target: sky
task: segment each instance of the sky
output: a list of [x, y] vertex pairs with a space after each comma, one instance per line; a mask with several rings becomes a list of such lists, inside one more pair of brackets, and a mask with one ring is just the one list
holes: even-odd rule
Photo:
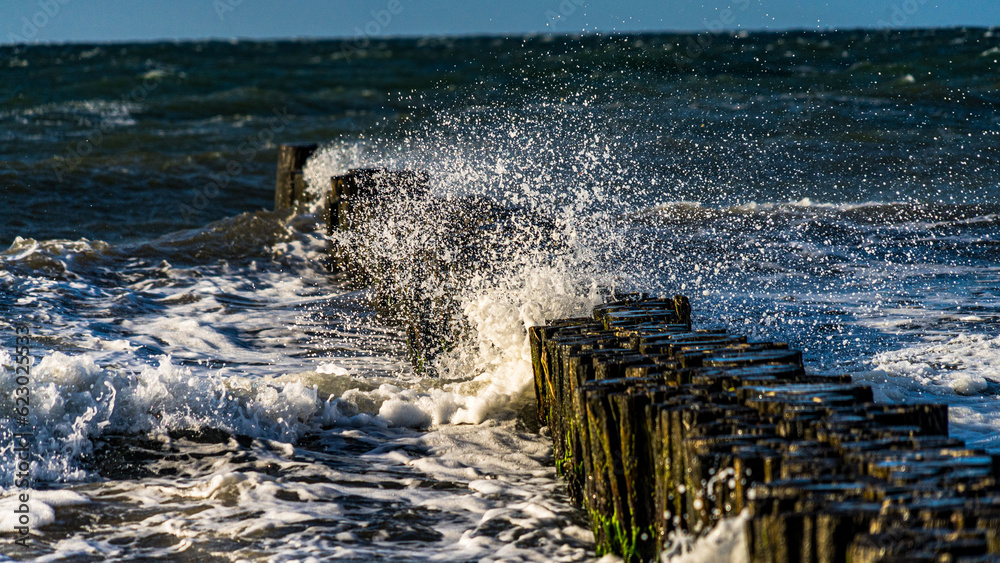
[[679, 0], [286, 0], [149, 0], [126, 2], [118, 0], [4, 0], [0, 8], [0, 43], [144, 41], [162, 39], [330, 37], [336, 38], [444, 35], [661, 31], [698, 31], [728, 29], [828, 29], [963, 26], [1000, 26], [1000, 6], [996, 0]]

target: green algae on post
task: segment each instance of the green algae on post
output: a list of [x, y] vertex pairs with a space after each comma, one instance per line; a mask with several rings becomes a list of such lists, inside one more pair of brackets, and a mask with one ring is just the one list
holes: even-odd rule
[[[692, 330], [686, 298], [661, 299], [639, 295], [593, 308], [597, 327], [557, 320], [531, 330], [536, 394], [541, 421], [551, 428], [559, 474], [567, 479], [572, 497], [588, 511], [599, 555], [615, 554], [631, 562], [651, 561], [669, 551], [672, 534], [704, 535], [722, 520], [746, 513], [747, 552], [753, 563], [882, 561], [885, 553], [897, 559], [942, 560], [959, 556], [994, 558], [1000, 554], [1000, 527], [984, 515], [1000, 514], [1000, 459], [947, 437], [947, 407], [939, 404], [875, 404], [871, 389], [844, 376], [808, 374], [802, 364], [802, 353], [781, 342], [759, 342], [718, 331]], [[880, 546], [894, 537], [902, 540], [888, 549]]]

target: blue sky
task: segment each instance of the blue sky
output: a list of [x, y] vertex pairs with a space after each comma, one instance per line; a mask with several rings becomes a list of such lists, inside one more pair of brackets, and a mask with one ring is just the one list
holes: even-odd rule
[[995, 0], [723, 0], [602, 0], [303, 0], [147, 0], [128, 2], [117, 0], [5, 0], [0, 8], [0, 43], [119, 41], [164, 39], [395, 36], [413, 36], [451, 34], [519, 34], [537, 32], [701, 31], [711, 28], [741, 29], [926, 27], [968, 25], [1000, 26], [1000, 7]]

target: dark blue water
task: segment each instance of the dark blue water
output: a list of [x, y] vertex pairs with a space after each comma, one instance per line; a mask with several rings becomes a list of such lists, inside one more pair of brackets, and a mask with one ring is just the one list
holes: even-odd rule
[[[342, 42], [220, 42], [3, 47], [0, 136], [5, 204], [11, 207], [0, 240], [89, 236], [109, 240], [155, 235], [268, 206], [275, 142], [381, 135], [409, 136], [440, 112], [458, 113], [481, 104], [513, 110], [540, 99], [594, 100], [616, 108], [604, 117], [616, 122], [591, 125], [640, 139], [643, 145], [623, 147], [642, 172], [672, 181], [661, 189], [667, 196], [721, 204], [810, 199], [823, 202], [910, 201], [953, 203], [987, 203], [997, 182], [994, 160], [997, 143], [997, 40], [989, 29], [943, 31], [752, 34], [744, 37], [706, 35], [707, 49], [691, 49], [692, 36], [662, 35], [581, 38], [439, 39], [376, 42], [361, 52]], [[239, 171], [207, 204], [198, 198], [232, 159]], [[177, 214], [186, 205], [196, 212]]]

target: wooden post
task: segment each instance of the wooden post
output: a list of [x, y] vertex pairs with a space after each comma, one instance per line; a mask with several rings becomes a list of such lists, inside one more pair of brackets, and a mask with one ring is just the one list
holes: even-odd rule
[[[327, 198], [327, 234], [332, 237], [336, 232], [350, 230], [354, 224], [363, 220], [363, 216], [373, 210], [364, 208], [364, 200], [372, 203], [379, 197], [384, 197], [396, 191], [407, 190], [411, 192], [425, 188], [429, 178], [425, 172], [391, 171], [383, 169], [351, 169], [346, 174], [331, 177], [331, 188]], [[334, 274], [349, 271], [350, 257], [346, 249], [340, 249], [331, 237], [328, 246], [329, 268]]]
[[[331, 188], [327, 198], [328, 267], [332, 273], [348, 274], [353, 283], [374, 285], [373, 305], [405, 328], [410, 362], [418, 372], [423, 373], [447, 336], [451, 315], [446, 303], [433, 303], [421, 297], [415, 287], [393, 287], [391, 282], [393, 266], [377, 255], [363, 254], [345, 244], [345, 236], [340, 236], [364, 226], [370, 226], [377, 221], [380, 209], [392, 198], [412, 198], [426, 189], [429, 177], [425, 172], [391, 171], [383, 169], [355, 169], [331, 178]], [[431, 273], [441, 265], [429, 263], [419, 265]]]
[[305, 182], [301, 172], [308, 158], [318, 149], [316, 144], [292, 144], [279, 146], [275, 198], [275, 211], [291, 208], [299, 203], [305, 202]]

